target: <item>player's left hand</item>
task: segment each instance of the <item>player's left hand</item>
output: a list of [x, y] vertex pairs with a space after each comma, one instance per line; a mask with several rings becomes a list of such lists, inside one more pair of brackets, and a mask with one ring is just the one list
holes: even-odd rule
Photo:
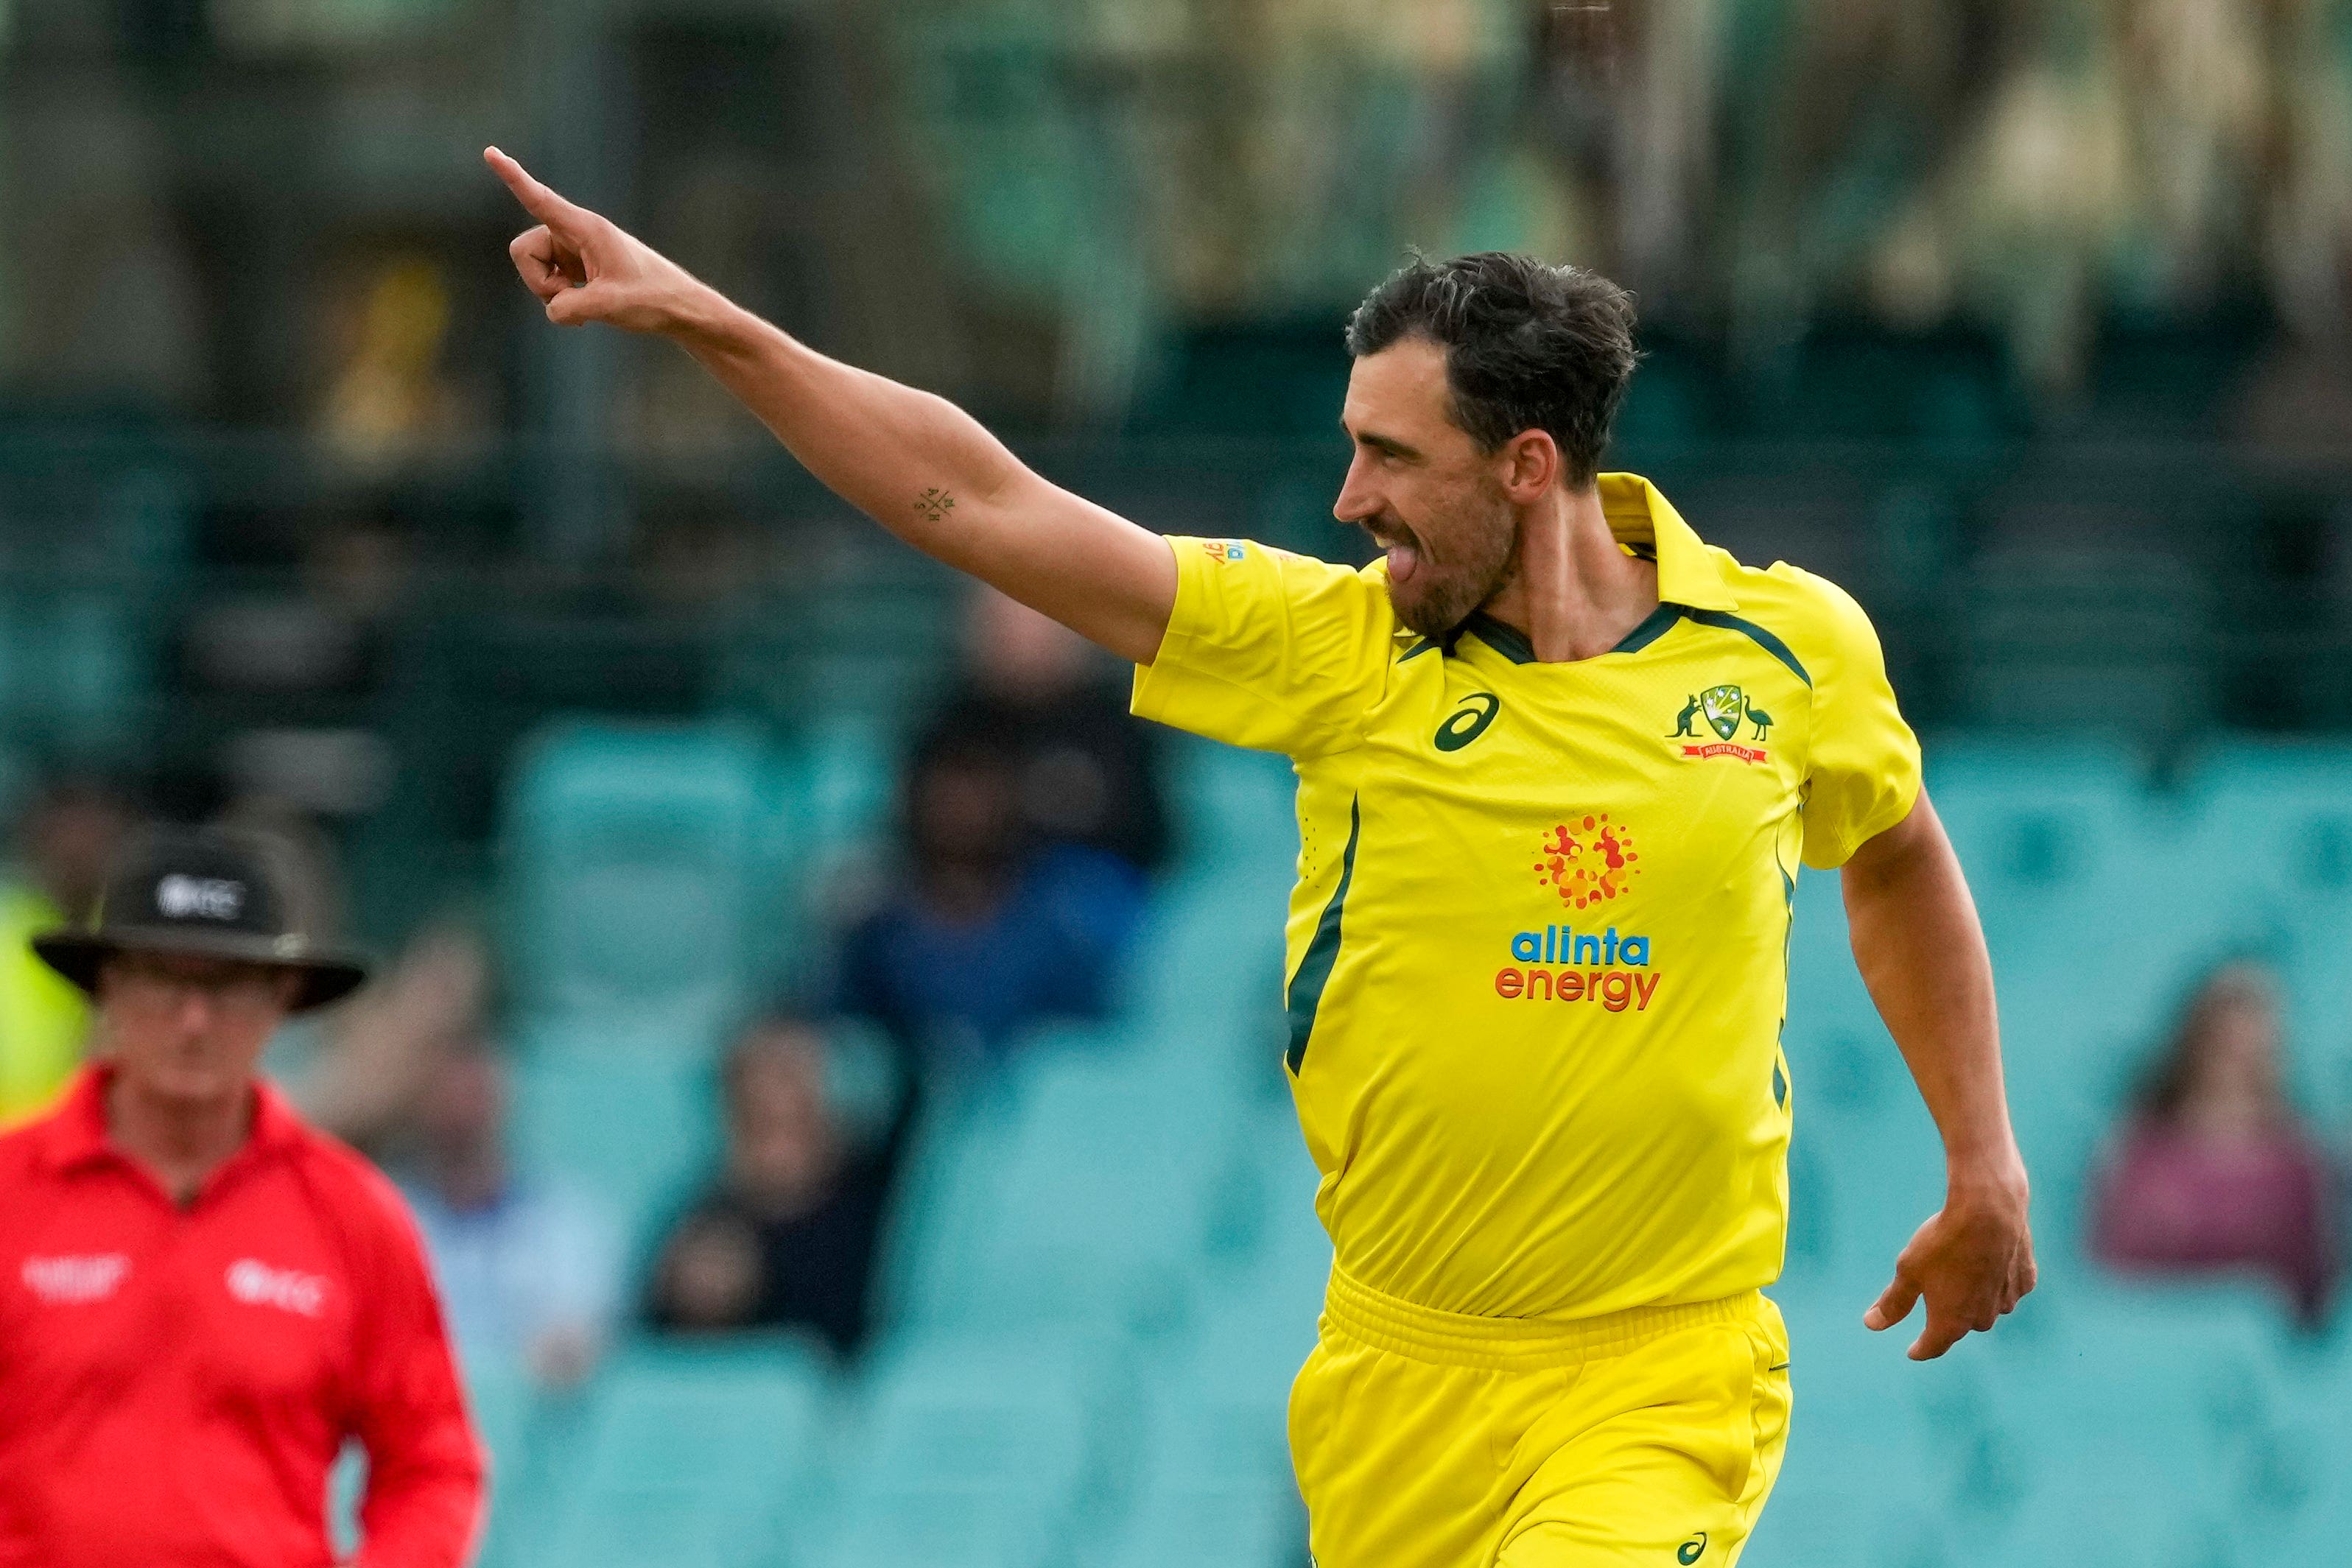
[[1923, 1296], [1927, 1305], [1925, 1327], [1907, 1353], [1914, 1361], [1937, 1358], [1970, 1331], [1987, 1332], [2034, 1288], [2037, 1275], [2028, 1215], [2028, 1189], [2022, 1164], [2012, 1157], [1989, 1176], [1953, 1178], [1944, 1207], [1921, 1226], [1899, 1256], [1892, 1282], [1864, 1314], [1865, 1326], [1879, 1332], [1905, 1320]]

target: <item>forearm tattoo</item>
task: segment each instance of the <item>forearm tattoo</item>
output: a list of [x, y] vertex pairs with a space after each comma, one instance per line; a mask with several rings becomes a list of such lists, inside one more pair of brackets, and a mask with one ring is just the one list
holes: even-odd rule
[[914, 509], [925, 519], [935, 523], [943, 520], [945, 515], [954, 509], [956, 503], [952, 495], [944, 489], [932, 487], [923, 490], [914, 502]]

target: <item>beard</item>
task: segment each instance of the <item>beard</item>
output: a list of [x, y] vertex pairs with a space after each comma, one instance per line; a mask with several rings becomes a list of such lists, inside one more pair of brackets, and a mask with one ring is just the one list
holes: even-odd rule
[[1398, 619], [1412, 631], [1433, 641], [1447, 638], [1474, 612], [1496, 595], [1518, 570], [1520, 536], [1511, 508], [1496, 486], [1420, 528], [1411, 528], [1391, 516], [1373, 520], [1372, 526], [1381, 535], [1411, 540], [1417, 559], [1403, 582], [1390, 576], [1388, 591]]

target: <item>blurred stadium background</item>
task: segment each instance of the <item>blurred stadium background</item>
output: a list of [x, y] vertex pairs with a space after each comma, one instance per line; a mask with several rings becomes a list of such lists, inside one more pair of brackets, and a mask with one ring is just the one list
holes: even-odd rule
[[[2352, 5], [2328, 0], [0, 0], [0, 776], [20, 803], [55, 776], [100, 774], [182, 815], [264, 799], [331, 865], [350, 927], [384, 953], [455, 914], [493, 936], [520, 1162], [597, 1196], [641, 1266], [717, 1145], [714, 1056], [756, 1006], [813, 990], [854, 889], [887, 875], [901, 754], [957, 669], [960, 588], [833, 503], [678, 356], [541, 326], [503, 256], [518, 217], [475, 157], [493, 141], [822, 348], [967, 402], [1049, 474], [1150, 525], [1361, 559], [1336, 524], [1342, 314], [1404, 249], [1528, 248], [1601, 267], [1640, 293], [1649, 355], [1622, 420], [1618, 465], [1652, 475], [1707, 539], [1845, 583], [1874, 613], [1993, 943], [2016, 1115], [2034, 1176], [2045, 1284], [2000, 1332], [1923, 1369], [1857, 1321], [1938, 1187], [1934, 1134], [1852, 969], [1832, 878], [1801, 888], [1788, 1042], [1800, 1103], [1785, 1308], [1796, 1334], [1799, 1417], [1754, 1566], [2340, 1562], [2352, 1533], [2352, 1344], [2252, 1279], [2122, 1279], [2088, 1258], [2091, 1176], [2178, 1004], [2216, 962], [2252, 957], [2282, 977], [2294, 1098], [2331, 1146], [2352, 1128]], [[1306, 1561], [1282, 1423], [1328, 1262], [1278, 1067], [1281, 900], [1296, 843], [1283, 766], [1166, 741], [1175, 843], [1103, 1017], [1045, 1028], [1000, 1066], [926, 1100], [892, 1210], [872, 1343], [843, 1364], [787, 1335], [666, 1340], [628, 1329], [585, 1385], [555, 1391], [491, 1357], [469, 1369], [500, 1477], [485, 1563], [753, 1568], [831, 1564], [1293, 1568]]]

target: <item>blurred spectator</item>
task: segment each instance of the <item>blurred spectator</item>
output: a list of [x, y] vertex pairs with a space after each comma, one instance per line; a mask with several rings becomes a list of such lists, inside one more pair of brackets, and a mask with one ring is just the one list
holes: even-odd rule
[[1160, 754], [1154, 728], [1129, 715], [1123, 680], [1106, 679], [1096, 651], [1074, 632], [984, 585], [970, 599], [965, 628], [966, 672], [918, 751], [949, 741], [969, 739], [1003, 748], [1016, 771], [1018, 808], [1024, 827], [1040, 844], [1077, 844], [1118, 856], [1143, 873], [1158, 871], [1169, 857], [1169, 829], [1160, 780]]
[[1554, 158], [1559, 184], [1590, 217], [1538, 249], [1594, 267], [1639, 292], [1648, 313], [1664, 298], [1693, 291], [1706, 256], [1706, 219], [1713, 198], [1715, 85], [1729, 7], [1717, 0], [1618, 0], [1607, 5], [1529, 0], [1534, 104], [1540, 136]]
[[593, 1368], [609, 1333], [619, 1293], [620, 1256], [610, 1228], [578, 1194], [513, 1169], [507, 1146], [508, 1079], [498, 1055], [476, 1039], [439, 1050], [427, 1071], [415, 1127], [418, 1157], [404, 1186], [420, 1224], [462, 1358], [473, 1365], [522, 1365], [541, 1384], [559, 1388], [576, 1385]]
[[479, 427], [482, 412], [450, 376], [445, 362], [455, 311], [448, 268], [433, 256], [413, 252], [355, 261], [340, 280], [347, 302], [333, 370], [317, 419], [321, 436], [342, 456], [361, 461], [391, 462], [460, 437], [466, 430]]
[[2224, 967], [2210, 977], [2189, 1001], [2166, 1051], [2142, 1090], [2121, 1146], [2100, 1178], [2094, 1226], [2094, 1250], [2111, 1266], [2132, 1272], [2247, 1268], [2275, 1277], [2307, 1322], [2323, 1314], [2336, 1275], [2341, 1253], [2333, 1207], [2336, 1177], [2332, 1163], [2287, 1099], [2281, 1083], [2281, 1021], [2273, 982], [2261, 967], [2242, 964]]
[[478, 940], [460, 930], [438, 927], [423, 933], [362, 992], [324, 1018], [314, 1035], [288, 1030], [273, 1046], [266, 1066], [310, 1120], [351, 1143], [380, 1151], [390, 1134], [414, 1116], [441, 1051], [462, 1046], [480, 1031], [490, 977]]
[[16, 872], [0, 889], [0, 1126], [40, 1112], [52, 1101], [79, 1063], [90, 1017], [83, 997], [34, 956], [26, 941], [32, 933], [87, 920], [116, 847], [133, 821], [129, 808], [116, 794], [93, 780], [68, 779], [51, 783], [37, 794], [16, 824]]
[[825, 1042], [812, 1025], [799, 1019], [771, 1017], [752, 1025], [727, 1057], [722, 1071], [726, 1142], [721, 1172], [670, 1233], [661, 1250], [646, 1302], [646, 1317], [657, 1328], [688, 1333], [777, 1326], [811, 1329], [843, 1355], [855, 1352], [867, 1330], [873, 1258], [903, 1145], [919, 1100], [913, 1075], [902, 1073], [901, 1092], [880, 1136], [861, 1147], [847, 1131], [827, 1094]]
[[1009, 748], [971, 733], [935, 735], [918, 754], [904, 782], [905, 868], [882, 908], [852, 928], [841, 956], [839, 1000], [844, 1011], [872, 1019], [921, 1051], [929, 1067], [965, 1068], [996, 1061], [1022, 1030], [1051, 1017], [1097, 1017], [1107, 1009], [1116, 963], [1140, 915], [1143, 888], [1133, 869], [1113, 857], [1071, 844], [1035, 851], [1020, 818], [1018, 768]]

